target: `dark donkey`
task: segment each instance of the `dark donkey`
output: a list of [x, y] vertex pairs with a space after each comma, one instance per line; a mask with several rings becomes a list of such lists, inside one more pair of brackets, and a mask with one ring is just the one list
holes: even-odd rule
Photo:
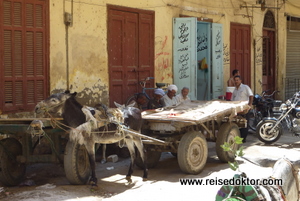
[[[145, 151], [141, 139], [138, 137], [123, 131], [121, 127], [118, 123], [110, 123], [113, 122], [124, 122], [124, 126], [137, 131], [140, 132], [142, 123], [141, 113], [139, 109], [128, 106], [127, 107], [116, 104], [117, 109], [113, 108], [108, 109], [104, 106], [102, 111], [96, 110], [95, 116], [99, 116], [100, 121], [96, 120], [87, 107], [84, 107], [75, 99], [76, 93], [70, 93], [67, 91], [64, 93], [57, 93], [42, 101], [36, 105], [35, 112], [38, 113], [46, 112], [50, 114], [56, 114], [61, 115], [68, 126], [72, 127], [69, 136], [69, 140], [66, 146], [64, 161], [64, 165], [66, 176], [71, 184], [85, 184], [90, 176], [91, 174], [90, 182], [93, 186], [97, 186], [97, 180], [95, 172], [95, 143], [106, 144], [111, 144], [124, 140], [129, 150], [131, 157], [131, 163], [126, 178], [128, 182], [132, 182], [131, 177], [136, 158], [134, 144], [136, 146], [144, 163], [144, 171], [143, 180], [147, 179], [148, 170], [145, 160]], [[86, 150], [88, 155], [88, 161], [86, 158]]]

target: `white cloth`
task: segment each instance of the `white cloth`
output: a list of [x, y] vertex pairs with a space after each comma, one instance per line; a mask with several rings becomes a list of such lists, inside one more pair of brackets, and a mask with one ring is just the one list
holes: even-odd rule
[[187, 96], [184, 100], [184, 96], [183, 98], [182, 93], [181, 93], [177, 95], [176, 98], [178, 103], [182, 102], [186, 100], [190, 100], [191, 99]]
[[167, 89], [170, 91], [175, 90], [177, 93], [178, 89], [176, 85], [169, 85]]
[[238, 89], [237, 90], [236, 86], [232, 94], [231, 100], [234, 101], [249, 101], [249, 97], [254, 95], [252, 91], [248, 85], [245, 85], [241, 83]]
[[178, 102], [175, 96], [171, 99], [170, 99], [168, 95], [166, 95], [161, 98], [163, 106], [165, 107], [168, 106], [176, 105]]
[[154, 90], [154, 94], [155, 94], [159, 95], [164, 96], [165, 94], [164, 90], [160, 88]]

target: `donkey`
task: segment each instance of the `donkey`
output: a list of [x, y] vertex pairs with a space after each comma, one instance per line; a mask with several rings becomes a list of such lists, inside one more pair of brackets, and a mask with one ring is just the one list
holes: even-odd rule
[[[116, 109], [103, 107], [103, 111], [95, 110], [96, 116], [100, 117], [100, 122], [95, 119], [87, 108], [82, 106], [76, 99], [75, 97], [77, 93], [71, 93], [68, 91], [54, 94], [48, 98], [38, 103], [35, 108], [35, 112], [38, 114], [44, 112], [51, 114], [57, 114], [62, 116], [67, 125], [71, 127], [71, 131], [69, 137], [69, 141], [83, 145], [85, 145], [87, 151], [91, 169], [91, 177], [89, 182], [93, 187], [97, 187], [97, 180], [95, 170], [95, 143], [106, 144], [111, 144], [124, 140], [127, 146], [131, 156], [131, 162], [126, 178], [129, 183], [132, 182], [131, 177], [135, 161], [135, 149], [134, 144], [137, 148], [144, 163], [143, 181], [147, 180], [148, 172], [147, 165], [145, 161], [145, 150], [140, 138], [125, 132], [117, 132], [121, 125], [115, 122], [120, 122], [129, 128], [140, 132], [142, 123], [141, 113], [139, 109], [128, 106], [126, 107], [122, 105], [115, 103], [118, 108]], [[112, 133], [107, 131], [107, 127], [111, 131], [117, 131]], [[104, 118], [108, 124], [102, 123]]]
[[[286, 158], [282, 158], [278, 160], [277, 160], [273, 167], [273, 172], [271, 178], [277, 179], [281, 179], [282, 183], [281, 187], [284, 194], [286, 200], [298, 200], [299, 198], [299, 186], [298, 169]], [[272, 200], [276, 200], [271, 193], [270, 193]]]
[[[237, 198], [235, 197], [243, 198], [243, 200], [259, 200], [274, 201], [295, 200], [299, 200], [299, 187], [298, 170], [294, 166], [289, 160], [285, 158], [280, 158], [282, 159], [277, 160], [273, 167], [272, 175], [268, 178], [270, 186], [263, 184], [256, 186], [244, 186], [246, 185], [240, 186], [231, 186], [225, 185], [221, 187], [216, 196], [216, 201], [226, 200], [229, 198]], [[280, 180], [283, 183], [279, 183]], [[273, 182], [270, 181], [273, 180]]]

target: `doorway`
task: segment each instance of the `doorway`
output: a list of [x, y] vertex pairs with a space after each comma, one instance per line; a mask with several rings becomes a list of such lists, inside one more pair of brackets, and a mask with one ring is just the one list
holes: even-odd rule
[[264, 91], [269, 90], [269, 93], [272, 93], [276, 88], [275, 78], [276, 76], [276, 66], [275, 47], [276, 49], [275, 43], [276, 45], [275, 36], [275, 22], [273, 14], [271, 11], [268, 11], [265, 16], [264, 22], [263, 35], [263, 53], [262, 74], [262, 90]]
[[251, 51], [250, 46], [251, 32], [250, 25], [231, 23], [230, 32], [230, 76], [232, 76], [231, 72], [235, 69], [239, 70], [241, 76], [244, 84], [249, 85], [247, 86], [251, 87], [251, 54], [250, 56]]
[[[141, 86], [139, 85], [139, 81], [147, 77], [154, 77], [154, 11], [149, 11], [124, 7], [109, 5], [108, 8], [108, 56], [109, 78], [109, 97], [110, 107], [114, 107], [114, 102], [117, 102], [121, 104], [125, 103], [127, 98], [137, 92], [141, 91]], [[145, 87], [153, 87], [153, 81]]]

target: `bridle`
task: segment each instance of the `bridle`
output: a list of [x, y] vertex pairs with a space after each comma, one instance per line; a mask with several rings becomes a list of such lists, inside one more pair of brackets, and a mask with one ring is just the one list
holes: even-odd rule
[[39, 108], [41, 109], [39, 110], [45, 111], [43, 112], [49, 114], [49, 110], [60, 106], [65, 103], [66, 100], [65, 100], [60, 103], [59, 104], [48, 107], [44, 106]]

